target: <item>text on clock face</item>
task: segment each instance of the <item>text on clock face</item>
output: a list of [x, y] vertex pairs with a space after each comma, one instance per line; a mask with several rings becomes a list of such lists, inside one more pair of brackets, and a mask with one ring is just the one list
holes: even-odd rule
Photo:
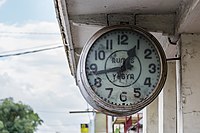
[[[160, 72], [159, 67], [160, 69], [160, 63], [159, 56], [157, 52], [154, 47], [149, 40], [143, 37], [139, 33], [135, 33], [131, 31], [124, 32], [120, 31], [115, 31], [101, 36], [98, 40], [94, 42], [93, 46], [91, 47], [86, 60], [87, 68], [88, 80], [91, 85], [95, 91], [100, 97], [104, 97], [105, 93], [109, 93], [109, 100], [115, 103], [120, 101], [112, 101], [122, 94], [127, 97], [126, 100], [121, 101], [121, 104], [124, 102], [131, 104], [137, 103], [139, 101], [146, 98], [152, 92], [154, 87], [157, 85], [159, 78]], [[132, 99], [130, 93], [135, 91], [135, 87], [140, 89], [136, 90], [140, 93], [140, 97], [135, 97], [139, 99]], [[113, 92], [108, 92], [105, 86], [110, 86], [108, 87], [113, 88]], [[119, 93], [120, 95], [116, 94]]]
[[120, 74], [112, 74], [113, 78], [113, 82], [117, 80], [134, 80], [134, 74], [128, 74], [130, 73], [126, 74], [122, 73], [123, 74], [118, 75]]

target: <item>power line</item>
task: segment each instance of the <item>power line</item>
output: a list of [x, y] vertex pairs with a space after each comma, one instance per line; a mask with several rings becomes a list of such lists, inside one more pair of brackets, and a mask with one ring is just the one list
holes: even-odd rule
[[10, 32], [0, 31], [0, 34], [22, 34], [35, 35], [60, 35], [60, 33], [54, 32]]
[[67, 112], [57, 111], [38, 111], [36, 112], [43, 113], [54, 113], [63, 114], [67, 114]]
[[56, 43], [48, 44], [44, 44], [40, 46], [33, 47], [29, 48], [18, 49], [16, 50], [4, 51], [0, 53], [0, 56], [2, 54], [11, 53], [19, 51], [27, 51], [31, 49], [39, 49], [43, 47], [55, 46], [56, 45], [61, 44], [57, 42]]
[[56, 127], [61, 127], [72, 126], [76, 126], [81, 124], [81, 122], [79, 123], [75, 123], [61, 124], [46, 124], [44, 125]]
[[73, 133], [78, 131], [76, 130], [61, 130], [57, 129], [53, 130], [49, 130], [41, 129], [43, 130], [38, 129], [37, 131], [45, 132], [52, 133], [63, 133], [70, 132]]
[[17, 56], [22, 55], [35, 53], [44, 51], [51, 50], [63, 47], [64, 46], [57, 46], [55, 47], [46, 48], [35, 50], [33, 50], [22, 52], [12, 54], [8, 54], [0, 55], [0, 58], [6, 57]]

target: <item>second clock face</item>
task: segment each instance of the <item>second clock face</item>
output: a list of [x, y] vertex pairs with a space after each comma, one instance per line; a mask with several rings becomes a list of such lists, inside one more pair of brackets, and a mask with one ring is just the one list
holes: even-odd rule
[[110, 26], [102, 29], [95, 33], [85, 45], [83, 49], [80, 57], [78, 66], [77, 71], [77, 82], [79, 86], [81, 92], [89, 104], [97, 110], [105, 113], [109, 115], [121, 116], [125, 116], [130, 115], [137, 112], [146, 106], [154, 100], [158, 95], [162, 89], [166, 79], [167, 73], [167, 64], [165, 55], [163, 50], [159, 42], [151, 34], [140, 28], [135, 26]]

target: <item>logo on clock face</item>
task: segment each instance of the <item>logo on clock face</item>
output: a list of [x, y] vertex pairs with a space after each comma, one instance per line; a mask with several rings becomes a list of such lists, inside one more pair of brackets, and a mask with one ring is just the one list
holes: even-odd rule
[[[107, 59], [105, 64], [106, 76], [109, 81], [114, 85], [120, 87], [127, 87], [133, 84], [137, 81], [140, 76], [142, 68], [141, 65], [139, 58], [136, 56], [135, 47], [131, 49], [127, 51], [128, 50], [119, 50], [112, 53]], [[128, 54], [131, 50], [131, 54], [130, 55]]]

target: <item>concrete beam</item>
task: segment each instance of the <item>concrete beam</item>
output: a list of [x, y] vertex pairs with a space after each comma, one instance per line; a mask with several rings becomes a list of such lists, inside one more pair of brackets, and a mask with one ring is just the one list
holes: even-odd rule
[[105, 14], [86, 14], [82, 15], [71, 15], [69, 16], [70, 22], [71, 20], [73, 24], [76, 25], [88, 25], [103, 26], [107, 26], [107, 15]]
[[177, 18], [176, 31], [178, 33], [200, 33], [200, 28], [199, 26], [200, 22], [199, 17], [200, 19], [200, 0], [188, 0], [186, 1], [182, 1], [182, 2], [179, 7], [177, 14]]
[[149, 14], [146, 14], [142, 15], [136, 15], [136, 25], [142, 27], [147, 30], [151, 32], [159, 32], [170, 35], [174, 35], [175, 23], [175, 14], [156, 14], [158, 15], [152, 14], [153, 15]]
[[175, 18], [175, 14], [129, 14], [125, 13], [127, 14], [93, 14], [77, 15], [73, 15], [69, 17], [70, 21], [72, 21], [76, 26], [76, 24], [81, 25], [88, 25], [105, 26], [112, 25], [123, 24], [134, 25], [139, 26], [151, 32], [160, 32], [172, 35], [174, 34], [174, 29]]
[[71, 74], [74, 76], [76, 76], [76, 63], [74, 55], [75, 52], [74, 51], [73, 41], [72, 39], [71, 28], [69, 20], [68, 15], [67, 5], [65, 0], [54, 0], [54, 3], [56, 11], [57, 18], [59, 25], [62, 38], [64, 46], [68, 60], [70, 69], [71, 70]]

